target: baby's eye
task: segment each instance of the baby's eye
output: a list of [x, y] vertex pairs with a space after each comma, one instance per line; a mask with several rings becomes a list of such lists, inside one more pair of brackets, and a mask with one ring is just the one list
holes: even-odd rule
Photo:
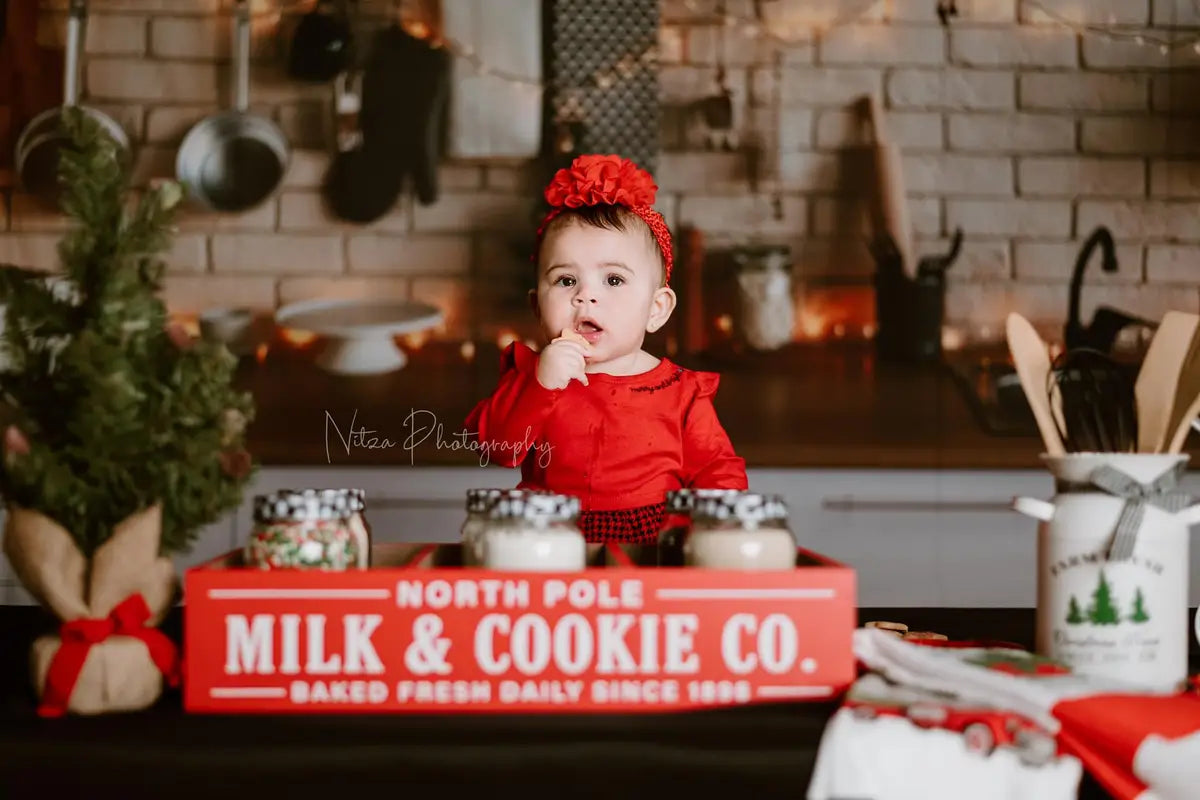
[[610, 286], [617, 286], [622, 285], [625, 281], [623, 277], [619, 275], [615, 274], [610, 274], [607, 279]]
[[570, 276], [561, 276], [555, 281], [555, 285], [560, 285], [565, 287], [569, 287], [575, 285], [575, 279]]

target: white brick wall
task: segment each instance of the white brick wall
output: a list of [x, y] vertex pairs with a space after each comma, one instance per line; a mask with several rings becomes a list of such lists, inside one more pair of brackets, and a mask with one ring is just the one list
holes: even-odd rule
[[[659, 204], [674, 228], [698, 225], [716, 247], [755, 238], [788, 243], [801, 276], [861, 285], [874, 269], [865, 245], [873, 136], [858, 101], [871, 92], [882, 98], [892, 140], [900, 147], [918, 251], [943, 252], [956, 225], [968, 236], [951, 274], [948, 317], [999, 325], [1013, 307], [1053, 330], [1062, 324], [1068, 277], [1081, 241], [1096, 225], [1109, 225], [1118, 239], [1120, 270], [1115, 276], [1090, 269], [1085, 314], [1101, 301], [1149, 315], [1173, 307], [1200, 309], [1200, 54], [1078, 35], [1014, 0], [958, 0], [959, 15], [945, 28], [936, 21], [933, 0], [891, 0], [813, 42], [780, 46], [719, 23], [715, 0], [662, 0], [660, 95], [666, 106], [684, 106], [713, 92], [715, 65], [725, 58], [740, 131], [764, 147], [758, 194], [751, 193], [745, 154], [692, 149], [663, 151], [658, 165]], [[531, 163], [444, 163], [439, 169], [439, 201], [423, 207], [406, 192], [384, 218], [363, 227], [333, 217], [322, 196], [331, 145], [328, 88], [288, 81], [283, 68], [286, 43], [301, 10], [255, 0], [251, 106], [280, 123], [293, 142], [292, 161], [279, 193], [258, 208], [233, 216], [188, 209], [167, 259], [166, 299], [182, 311], [232, 303], [266, 307], [314, 296], [418, 298], [448, 305], [443, 335], [464, 336], [473, 324], [455, 307], [469, 298], [517, 297], [542, 173]], [[86, 101], [117, 117], [137, 147], [135, 185], [173, 173], [177, 145], [192, 124], [229, 103], [230, 0], [92, 0], [83, 79]], [[1040, 0], [1057, 13], [1076, 22], [1200, 30], [1200, 7], [1192, 0]], [[10, 189], [0, 261], [53, 269], [63, 221]], [[60, 47], [65, 29], [64, 0], [44, 0], [39, 41]], [[800, 32], [828, 18], [836, 0], [788, 0]], [[751, 0], [730, 0], [728, 12], [752, 14]], [[389, 0], [369, 0], [364, 9], [386, 15]], [[763, 7], [775, 25], [785, 9], [770, 2]], [[499, 313], [492, 307], [476, 312], [491, 326]]]

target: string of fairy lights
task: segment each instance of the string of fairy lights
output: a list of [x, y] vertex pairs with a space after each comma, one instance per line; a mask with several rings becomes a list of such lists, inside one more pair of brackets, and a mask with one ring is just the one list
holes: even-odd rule
[[[752, 4], [756, 9], [771, 8], [777, 13], [748, 15], [731, 13], [724, 2], [715, 8], [711, 0], [684, 0], [683, 5], [695, 20], [720, 25], [746, 38], [770, 42], [783, 47], [814, 43], [836, 29], [857, 23], [878, 7], [882, 7], [882, 20], [886, 21], [890, 0], [865, 0], [833, 15], [820, 15], [811, 8], [816, 4], [797, 0], [757, 0]], [[1051, 23], [1083, 36], [1156, 48], [1164, 55], [1187, 48], [1200, 55], [1200, 29], [1180, 30], [1119, 23], [1114, 14], [1103, 24], [1076, 19], [1038, 0], [1018, 0], [1018, 4], [1028, 12], [1028, 18], [1035, 23]], [[538, 79], [488, 64], [473, 46], [444, 35], [439, 43], [456, 57], [468, 63], [476, 74], [494, 77], [540, 91], [545, 85]], [[607, 89], [642, 70], [656, 68], [659, 59], [658, 42], [638, 52], [627, 54], [607, 68], [598, 70], [591, 76], [594, 88]], [[930, 0], [931, 19], [942, 6]]]

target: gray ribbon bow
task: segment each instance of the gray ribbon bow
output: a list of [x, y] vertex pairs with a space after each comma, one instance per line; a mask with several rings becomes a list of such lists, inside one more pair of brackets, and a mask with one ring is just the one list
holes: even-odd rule
[[1090, 483], [1111, 495], [1126, 499], [1108, 552], [1108, 559], [1112, 561], [1124, 561], [1132, 556], [1136, 538], [1142, 523], [1146, 507], [1149, 504], [1171, 513], [1181, 511], [1191, 503], [1187, 494], [1175, 491], [1181, 469], [1176, 468], [1168, 471], [1149, 484], [1142, 484], [1115, 468], [1106, 465], [1097, 468], [1089, 476]]

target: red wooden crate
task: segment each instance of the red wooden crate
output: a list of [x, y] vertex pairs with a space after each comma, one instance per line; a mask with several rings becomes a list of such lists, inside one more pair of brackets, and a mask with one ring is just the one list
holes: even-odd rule
[[567, 573], [503, 572], [461, 567], [459, 545], [378, 545], [371, 569], [341, 572], [265, 571], [242, 568], [238, 551], [188, 571], [185, 576], [185, 710], [208, 713], [291, 712], [657, 712], [758, 702], [831, 698], [847, 688], [856, 674], [850, 639], [856, 623], [855, 573], [848, 567], [801, 548], [794, 571], [756, 572], [653, 567], [653, 549], [591, 545], [587, 570]]

